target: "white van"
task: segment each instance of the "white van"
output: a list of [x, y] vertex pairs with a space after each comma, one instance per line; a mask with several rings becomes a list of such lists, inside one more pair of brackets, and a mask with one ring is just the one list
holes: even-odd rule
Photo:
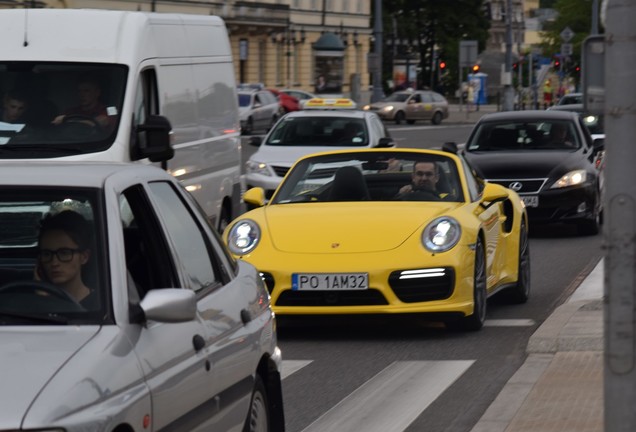
[[223, 19], [213, 16], [82, 9], [14, 9], [0, 11], [0, 146], [0, 159], [51, 159], [157, 162], [179, 179], [198, 201], [215, 226], [221, 229], [241, 212], [240, 135], [236, 88], [230, 43]]

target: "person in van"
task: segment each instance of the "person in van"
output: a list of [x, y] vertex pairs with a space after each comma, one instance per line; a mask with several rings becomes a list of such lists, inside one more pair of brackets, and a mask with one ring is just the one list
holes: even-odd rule
[[116, 127], [116, 117], [108, 113], [106, 105], [101, 100], [102, 89], [100, 84], [96, 77], [86, 74], [81, 76], [77, 84], [77, 94], [78, 104], [66, 110], [63, 114], [56, 117], [52, 123], [55, 125], [59, 125], [74, 116], [74, 121], [81, 122], [91, 126], [98, 126], [110, 133]]
[[18, 90], [9, 90], [3, 98], [2, 110], [0, 113], [0, 121], [7, 123], [24, 123], [26, 122], [25, 118], [28, 107], [28, 100], [26, 94]]

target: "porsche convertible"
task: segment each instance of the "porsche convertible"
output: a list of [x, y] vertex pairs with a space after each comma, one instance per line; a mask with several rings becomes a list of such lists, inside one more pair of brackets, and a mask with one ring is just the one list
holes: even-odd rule
[[223, 235], [234, 257], [254, 264], [260, 272], [269, 290], [274, 311], [280, 315], [409, 313], [444, 322], [447, 327], [464, 330], [479, 330], [486, 319], [488, 298], [498, 292], [513, 302], [524, 303], [530, 295], [530, 264], [527, 214], [523, 203], [515, 191], [481, 180], [453, 147], [443, 150], [396, 149], [366, 149], [325, 152], [306, 156], [297, 161], [268, 202], [262, 188], [248, 189], [243, 199], [251, 209], [229, 225]]

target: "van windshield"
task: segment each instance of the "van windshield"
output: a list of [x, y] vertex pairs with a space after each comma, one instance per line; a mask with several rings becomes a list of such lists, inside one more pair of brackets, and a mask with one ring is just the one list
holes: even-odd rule
[[0, 62], [0, 158], [48, 158], [103, 151], [114, 142], [120, 117], [127, 75], [127, 67], [122, 65], [81, 63], [37, 62], [13, 62]]

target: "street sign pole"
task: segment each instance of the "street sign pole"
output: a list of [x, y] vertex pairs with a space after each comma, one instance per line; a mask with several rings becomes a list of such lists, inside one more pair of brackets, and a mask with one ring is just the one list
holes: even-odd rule
[[634, 103], [636, 88], [636, 27], [632, 25], [636, 20], [636, 3], [632, 0], [612, 0], [607, 3], [606, 20], [606, 37], [605, 52], [605, 86], [606, 164], [605, 177], [606, 197], [604, 201], [605, 221], [604, 227], [605, 261], [604, 340], [604, 432], [636, 432], [636, 314], [636, 171], [633, 166], [636, 159], [636, 146], [633, 141], [636, 131], [636, 107]]

